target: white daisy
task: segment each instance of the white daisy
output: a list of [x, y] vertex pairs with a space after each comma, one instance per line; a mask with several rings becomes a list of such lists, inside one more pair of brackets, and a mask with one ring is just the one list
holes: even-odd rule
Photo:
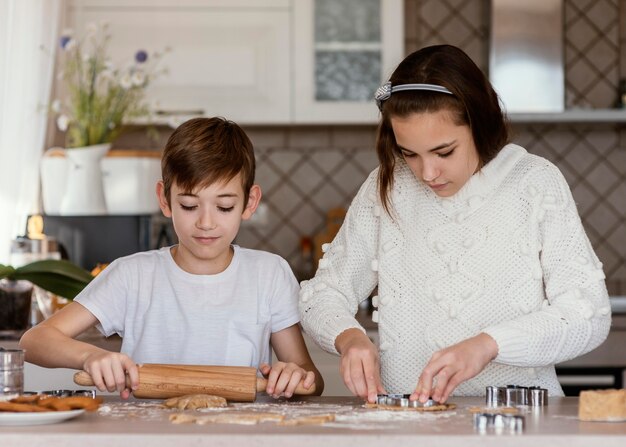
[[57, 126], [59, 130], [65, 132], [68, 128], [69, 123], [69, 119], [66, 115], [62, 114], [57, 119]]

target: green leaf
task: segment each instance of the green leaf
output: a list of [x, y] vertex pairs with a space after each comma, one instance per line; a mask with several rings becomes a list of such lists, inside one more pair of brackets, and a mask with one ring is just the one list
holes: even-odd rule
[[13, 273], [15, 270], [13, 267], [0, 264], [0, 279], [10, 277]]
[[54, 274], [81, 282], [87, 283], [91, 281], [93, 278], [91, 274], [85, 270], [68, 261], [62, 260], [42, 260], [40, 261], [36, 261], [16, 269], [15, 275], [29, 274], [48, 273]]
[[78, 280], [56, 273], [33, 272], [25, 273], [21, 272], [14, 275], [14, 279], [18, 280], [19, 279], [26, 280], [52, 293], [68, 299], [72, 299], [81, 292], [88, 283], [88, 282]]
[[16, 269], [10, 266], [0, 265], [0, 278], [5, 277], [14, 280], [26, 280], [50, 292], [72, 300], [93, 278], [89, 272], [79, 267], [68, 261], [62, 260], [43, 260], [31, 263]]

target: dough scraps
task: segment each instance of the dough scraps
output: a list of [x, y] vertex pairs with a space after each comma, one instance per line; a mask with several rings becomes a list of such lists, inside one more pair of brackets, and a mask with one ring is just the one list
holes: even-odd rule
[[227, 402], [225, 398], [219, 396], [204, 394], [193, 394], [170, 398], [165, 401], [164, 405], [169, 408], [175, 408], [181, 410], [190, 409], [188, 410], [193, 410], [201, 408], [210, 408], [225, 407], [227, 406]]
[[323, 424], [327, 422], [331, 422], [335, 420], [335, 414], [318, 414], [320, 415], [305, 416], [282, 420], [277, 425], [286, 426], [314, 425], [319, 425]]
[[407, 411], [430, 412], [445, 411], [455, 409], [457, 404], [448, 403], [438, 404], [432, 406], [426, 407], [406, 407], [391, 405], [385, 405], [373, 403], [365, 403], [364, 408], [385, 410], [400, 411]]
[[579, 409], [578, 416], [581, 421], [598, 421], [617, 422], [626, 421], [626, 389], [606, 389], [604, 390], [585, 390], [580, 392], [579, 399]]
[[213, 423], [218, 424], [226, 424], [255, 425], [264, 422], [281, 422], [285, 417], [284, 415], [275, 413], [247, 412], [224, 412], [215, 414], [192, 415], [184, 413], [178, 413], [170, 415], [169, 419], [173, 424], [194, 423], [201, 425], [209, 424]]

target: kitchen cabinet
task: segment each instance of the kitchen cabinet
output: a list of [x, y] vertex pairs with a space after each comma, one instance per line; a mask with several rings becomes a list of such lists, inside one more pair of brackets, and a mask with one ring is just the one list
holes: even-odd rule
[[152, 122], [174, 126], [193, 116], [223, 116], [242, 124], [375, 123], [379, 117], [372, 97], [375, 91], [403, 58], [403, 0], [127, 0], [69, 0], [65, 25], [82, 33], [85, 24], [108, 22], [111, 36], [109, 48], [113, 64], [131, 62], [137, 49], [144, 49], [150, 53], [171, 48], [161, 61], [169, 73], [156, 79], [147, 89], [147, 98], [156, 112]]
[[298, 123], [377, 123], [378, 111], [373, 100], [373, 95], [382, 82], [386, 81], [393, 70], [404, 56], [403, 0], [357, 0], [347, 1], [319, 0], [297, 0], [293, 2], [294, 28], [294, 121]]
[[88, 23], [108, 22], [111, 36], [109, 48], [113, 63], [119, 64], [132, 60], [136, 51], [141, 48], [151, 53], [171, 48], [162, 58], [161, 65], [169, 71], [151, 83], [147, 91], [147, 97], [161, 118], [156, 121], [175, 125], [194, 115], [223, 116], [241, 123], [284, 123], [290, 120], [290, 87], [291, 83], [290, 62], [290, 0], [139, 0], [117, 1], [95, 0], [72, 0], [68, 6], [67, 25], [80, 31]]

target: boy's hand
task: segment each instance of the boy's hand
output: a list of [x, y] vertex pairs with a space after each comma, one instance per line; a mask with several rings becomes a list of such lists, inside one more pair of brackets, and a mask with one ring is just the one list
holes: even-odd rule
[[424, 402], [431, 396], [434, 400], [441, 403], [445, 402], [450, 395], [459, 384], [479, 374], [498, 354], [498, 346], [494, 339], [485, 333], [480, 334], [434, 353], [420, 375], [416, 389], [411, 395], [409, 399]]
[[139, 377], [137, 365], [131, 358], [124, 354], [105, 351], [91, 354], [84, 360], [83, 369], [89, 373], [94, 383], [98, 390], [111, 392], [118, 391], [122, 399], [128, 399], [132, 391], [138, 388], [139, 382]]
[[267, 394], [277, 398], [283, 395], [288, 398], [292, 397], [296, 388], [303, 378], [303, 388], [308, 389], [315, 383], [315, 376], [314, 372], [305, 370], [294, 363], [286, 363], [278, 361], [272, 366], [266, 363], [261, 364], [259, 368], [261, 372], [268, 380], [266, 390]]
[[365, 399], [371, 403], [375, 403], [377, 394], [385, 394], [380, 377], [380, 367], [378, 350], [369, 338], [361, 331], [357, 329], [348, 329], [340, 334], [337, 338], [335, 344], [336, 348], [341, 355], [340, 370], [344, 383], [353, 394]]

